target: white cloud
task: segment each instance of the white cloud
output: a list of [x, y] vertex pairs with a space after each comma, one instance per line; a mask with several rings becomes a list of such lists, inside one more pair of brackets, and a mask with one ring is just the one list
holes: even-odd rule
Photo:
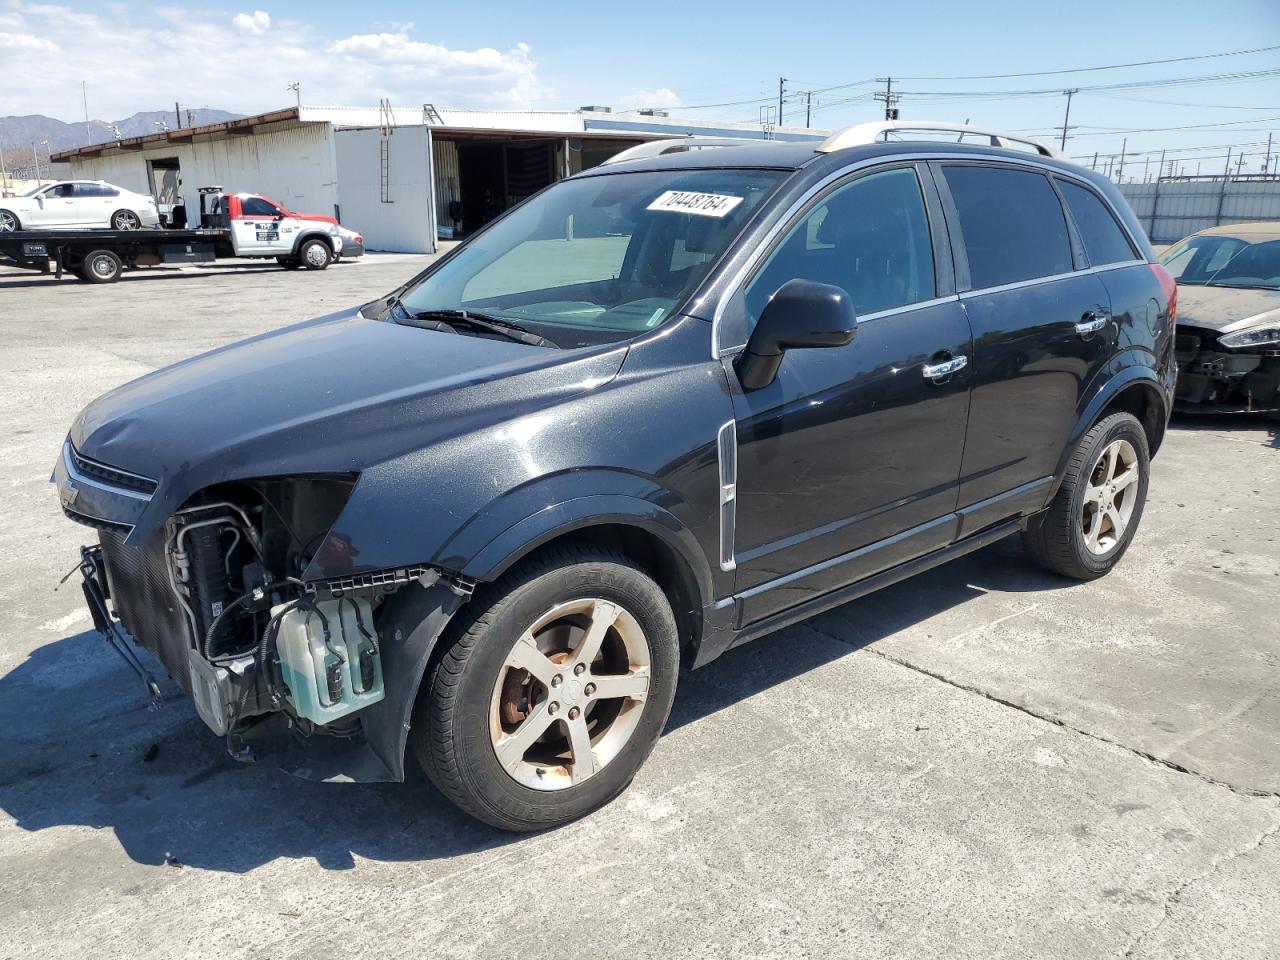
[[[81, 80], [88, 80], [89, 111], [95, 117], [112, 121], [142, 110], [169, 108], [176, 99], [185, 107], [209, 106], [249, 114], [281, 108], [295, 102], [287, 84], [299, 80], [304, 105], [375, 105], [382, 96], [401, 106], [430, 102], [442, 108], [521, 108], [548, 96], [528, 45], [458, 49], [419, 37], [411, 24], [387, 25], [383, 32], [327, 36], [309, 23], [255, 10], [234, 16], [201, 9], [112, 4], [100, 14], [90, 10], [9, 0], [0, 3], [0, 60], [4, 81], [0, 86], [0, 116], [40, 113], [69, 120], [82, 116]], [[60, 23], [55, 45], [48, 37], [48, 23]], [[57, 50], [57, 70], [50, 70], [49, 52]], [[120, 57], [121, 50], [135, 51], [137, 56]]]
[[271, 18], [268, 13], [260, 10], [254, 10], [252, 14], [242, 13], [237, 14], [233, 19], [234, 26], [243, 33], [259, 36], [267, 32], [271, 26]]
[[652, 90], [643, 90], [621, 97], [618, 104], [622, 110], [633, 110], [645, 108], [668, 109], [682, 107], [682, 100], [676, 92], [668, 88], [660, 88]]
[[28, 34], [5, 32], [0, 32], [0, 48], [22, 49], [49, 52], [56, 52], [59, 48], [55, 43], [47, 39]]

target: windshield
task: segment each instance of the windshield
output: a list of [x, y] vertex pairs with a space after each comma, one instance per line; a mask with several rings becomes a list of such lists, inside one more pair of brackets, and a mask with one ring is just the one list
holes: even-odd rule
[[42, 191], [48, 188], [48, 184], [43, 184], [32, 188], [20, 196], [26, 197], [34, 197]]
[[499, 221], [400, 298], [406, 313], [465, 310], [527, 329], [563, 348], [620, 340], [656, 327], [692, 292], [756, 208], [785, 174], [764, 170], [706, 169], [612, 174], [565, 181], [550, 188]]
[[1234, 255], [1248, 245], [1245, 241], [1235, 237], [1219, 235], [1193, 236], [1176, 245], [1160, 257], [1161, 261], [1178, 283], [1198, 285], [1207, 283], [1212, 276], [1226, 265]]
[[1280, 289], [1280, 240], [1250, 244], [1239, 251], [1220, 269], [1207, 280], [1207, 286], [1249, 287], [1267, 289]]

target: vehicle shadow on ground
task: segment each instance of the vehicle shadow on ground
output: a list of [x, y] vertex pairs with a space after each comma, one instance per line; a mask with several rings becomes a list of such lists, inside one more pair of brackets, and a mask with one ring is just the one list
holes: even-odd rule
[[[170, 267], [151, 267], [125, 271], [116, 283], [131, 283], [170, 280], [191, 280], [206, 279], [211, 276], [250, 273], [283, 272], [279, 264], [250, 264], [220, 265], [202, 268], [203, 272], [196, 272]], [[86, 288], [95, 286], [66, 273], [60, 280], [52, 274], [35, 273], [28, 277], [17, 278], [10, 275], [0, 274], [0, 291], [25, 288], [45, 287], [60, 283]]]
[[[412, 861], [455, 857], [520, 841], [521, 837], [492, 830], [465, 817], [431, 787], [411, 762], [406, 784], [320, 784], [293, 779], [267, 763], [247, 766], [233, 762], [169, 680], [165, 705], [149, 712], [139, 682], [91, 630], [40, 647], [0, 681], [0, 806], [22, 830], [36, 832], [67, 825], [112, 830], [125, 853], [137, 863], [241, 873], [279, 858], [306, 858], [333, 870], [350, 869], [358, 857], [383, 861]], [[668, 730], [681, 728], [991, 590], [1028, 591], [1065, 586], [1066, 582], [1035, 570], [1012, 539], [838, 609], [839, 614], [770, 636], [731, 651], [704, 669], [683, 675]]]
[[1176, 412], [1170, 422], [1170, 429], [1192, 432], [1206, 432], [1226, 435], [1237, 431], [1247, 439], [1257, 434], [1265, 435], [1265, 439], [1259, 438], [1258, 442], [1262, 445], [1275, 449], [1280, 449], [1280, 415], [1272, 415], [1272, 419], [1265, 419], [1266, 415], [1242, 413], [1193, 415]]

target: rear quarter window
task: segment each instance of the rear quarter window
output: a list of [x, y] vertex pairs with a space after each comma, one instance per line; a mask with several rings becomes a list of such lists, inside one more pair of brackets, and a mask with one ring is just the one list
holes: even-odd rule
[[1059, 185], [1085, 247], [1091, 265], [1096, 266], [1133, 260], [1138, 257], [1114, 216], [1100, 198], [1088, 188], [1063, 180], [1058, 180]]
[[973, 165], [947, 165], [943, 170], [960, 222], [960, 229], [968, 262], [972, 290], [1072, 272], [1073, 268], [1070, 241], [1063, 209], [1047, 177], [1037, 172]]

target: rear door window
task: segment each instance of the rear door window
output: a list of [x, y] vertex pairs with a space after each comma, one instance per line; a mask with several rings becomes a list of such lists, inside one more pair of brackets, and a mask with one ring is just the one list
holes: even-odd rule
[[942, 169], [957, 211], [973, 290], [1072, 272], [1073, 268], [1071, 247], [1064, 211], [1047, 176], [1031, 171], [975, 165], [947, 165]]
[[1114, 216], [1099, 197], [1088, 188], [1063, 180], [1057, 180], [1083, 242], [1091, 265], [1097, 266], [1134, 260], [1137, 256]]

